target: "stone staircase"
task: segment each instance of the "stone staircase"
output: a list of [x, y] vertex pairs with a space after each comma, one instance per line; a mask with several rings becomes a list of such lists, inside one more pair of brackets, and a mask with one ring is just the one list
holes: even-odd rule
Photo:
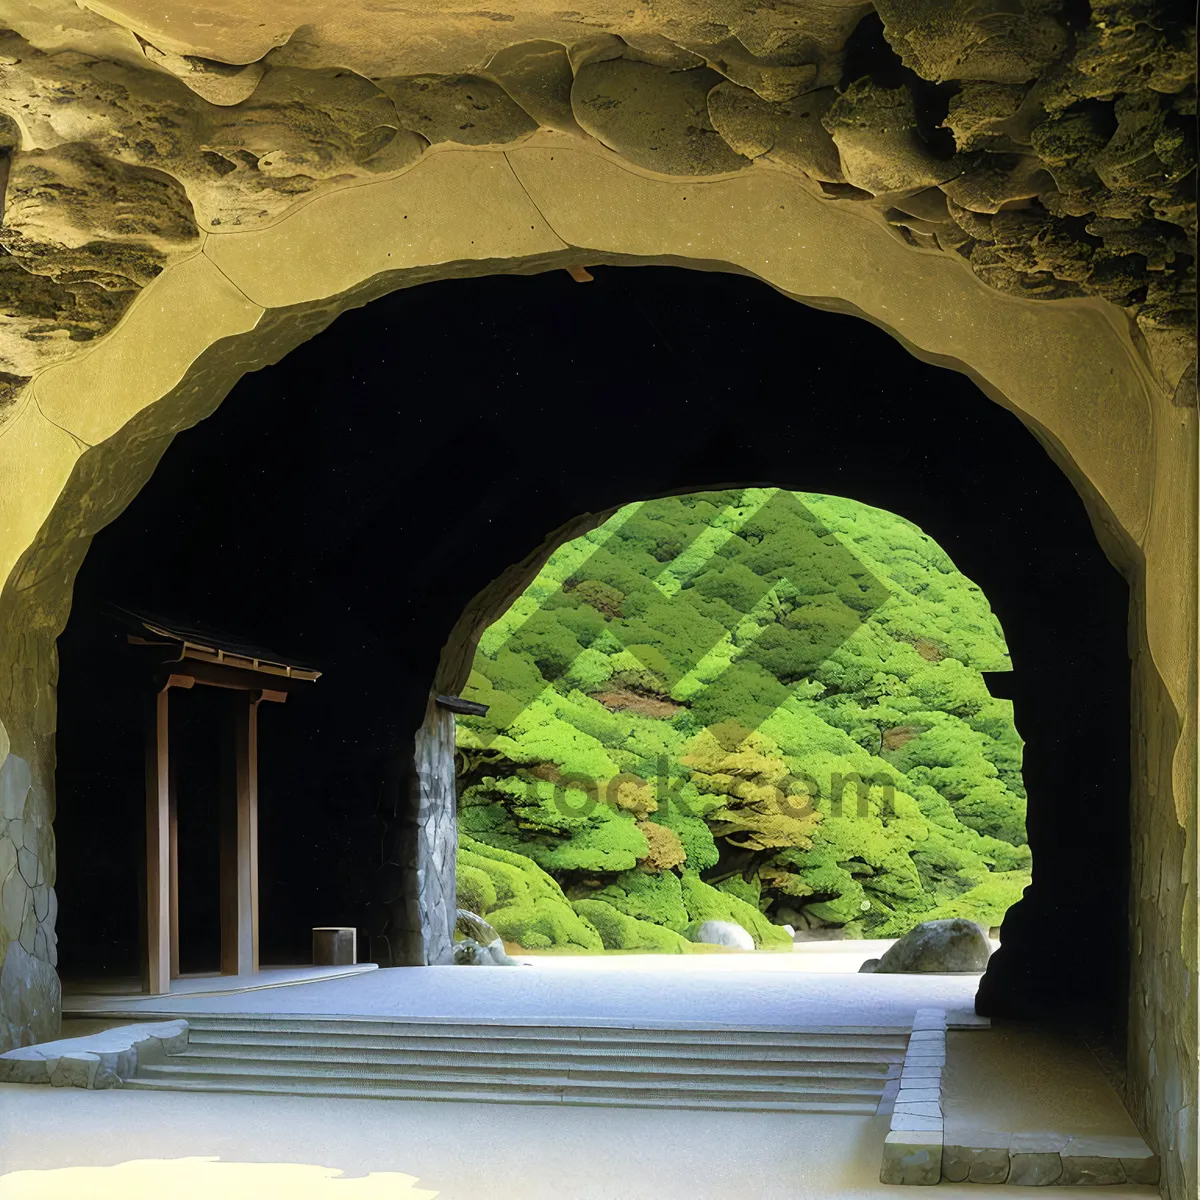
[[536, 1024], [466, 1023], [330, 1017], [199, 1015], [190, 1017], [187, 1049], [139, 1066], [121, 1085], [128, 1088], [514, 1103], [556, 1103], [641, 1107], [874, 1114], [889, 1081], [898, 1079], [910, 1033], [906, 1028], [813, 1027], [792, 1029], [716, 1028], [641, 1028]]

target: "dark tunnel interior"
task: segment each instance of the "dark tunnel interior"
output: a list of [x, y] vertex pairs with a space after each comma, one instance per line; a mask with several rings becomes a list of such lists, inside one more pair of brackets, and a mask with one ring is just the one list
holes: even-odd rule
[[[652, 266], [594, 268], [595, 282], [580, 286], [565, 273], [439, 282], [397, 292], [343, 316], [276, 366], [245, 376], [211, 417], [175, 439], [147, 486], [93, 544], [80, 573], [60, 651], [57, 806], [60, 966], [66, 980], [137, 975], [139, 870], [144, 806], [144, 679], [106, 605], [119, 605], [234, 634], [321, 668], [323, 678], [285, 704], [264, 706], [260, 735], [260, 914], [263, 963], [307, 962], [313, 925], [358, 925], [364, 954], [374, 925], [381, 803], [421, 719], [442, 644], [471, 597], [570, 518], [657, 494], [761, 483], [849, 496], [916, 521], [986, 593], [1007, 634], [1015, 671], [988, 678], [994, 693], [1012, 698], [1024, 749], [1035, 884], [1009, 916], [984, 992], [995, 1015], [1065, 1015], [1118, 1032], [1123, 1025], [1127, 938], [1130, 671], [1126, 646], [1128, 587], [1101, 551], [1078, 493], [1031, 432], [963, 374], [919, 361], [887, 333], [856, 317], [808, 308], [747, 277]], [[179, 728], [183, 971], [217, 969], [216, 826], [203, 801], [214, 772], [215, 701], [202, 690], [171, 698]]]

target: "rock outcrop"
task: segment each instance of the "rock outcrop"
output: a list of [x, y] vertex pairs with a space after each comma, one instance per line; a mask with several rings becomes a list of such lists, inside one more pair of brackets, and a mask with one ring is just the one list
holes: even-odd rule
[[959, 918], [923, 922], [889, 948], [880, 959], [865, 961], [859, 973], [982, 973], [987, 967], [990, 948], [985, 932], [973, 922]]
[[504, 948], [503, 941], [490, 924], [481, 917], [467, 910], [457, 909], [454, 931], [456, 938], [454, 943], [453, 958], [455, 965], [519, 965], [517, 960], [508, 955]]
[[[833, 202], [862, 201], [914, 248], [955, 255], [986, 283], [1012, 295], [1047, 300], [1095, 296], [1127, 310], [1136, 321], [1163, 376], [1173, 385], [1188, 369], [1195, 312], [1195, 26], [1157, 0], [1100, 0], [1083, 8], [1058, 3], [895, 0], [797, 10], [722, 8], [706, 16], [681, 2], [658, 7], [633, 29], [623, 11], [589, 8], [584, 36], [566, 31], [563, 14], [538, 19], [518, 9], [503, 18], [528, 35], [502, 43], [496, 17], [484, 31], [469, 14], [406, 13], [405, 37], [371, 38], [362, 30], [325, 45], [315, 27], [211, 28], [204, 55], [144, 28], [132, 31], [59, 0], [50, 0], [0, 33], [0, 156], [8, 176], [0, 250], [0, 300], [9, 319], [0, 335], [0, 415], [37, 369], [110, 330], [170, 257], [192, 250], [201, 231], [260, 225], [315, 194], [407, 169], [432, 145], [515, 146], [541, 127], [593, 140], [638, 168], [681, 180], [763, 168], [791, 171]], [[934, 219], [905, 205], [933, 188], [947, 199]], [[212, 56], [224, 42], [245, 47], [235, 63]]]

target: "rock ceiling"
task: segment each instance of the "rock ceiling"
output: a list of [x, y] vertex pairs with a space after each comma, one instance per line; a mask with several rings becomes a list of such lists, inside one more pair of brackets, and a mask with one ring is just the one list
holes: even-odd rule
[[0, 33], [0, 308], [0, 401], [16, 398], [34, 371], [110, 330], [138, 292], [174, 257], [193, 251], [204, 233], [265, 224], [311, 194], [403, 171], [437, 143], [509, 148], [543, 128], [572, 136], [657, 176], [690, 178], [759, 170], [789, 171], [830, 204], [858, 205], [918, 252], [953, 255], [991, 287], [1031, 300], [1097, 296], [1128, 311], [1164, 378], [1178, 380], [1195, 351], [1195, 27], [1184, 4], [1155, 0], [800, 0], [756, 7], [739, 0], [647, 0], [631, 10], [592, 0], [584, 11], [562, 11], [537, 0], [506, 0], [499, 10], [341, 0], [211, 0], [202, 8], [191, 0], [5, 0]]

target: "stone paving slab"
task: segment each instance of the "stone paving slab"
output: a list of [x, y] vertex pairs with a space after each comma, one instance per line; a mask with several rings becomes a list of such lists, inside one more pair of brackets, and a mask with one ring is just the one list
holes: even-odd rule
[[525, 1019], [532, 1023], [629, 1022], [678, 1028], [684, 1020], [701, 1026], [838, 1026], [911, 1028], [921, 1010], [969, 1009], [973, 1006], [978, 976], [947, 976], [824, 974], [785, 969], [800, 955], [745, 955], [730, 965], [726, 957], [695, 956], [700, 965], [683, 971], [652, 964], [602, 970], [590, 965], [555, 960], [550, 967], [538, 961], [532, 969], [445, 966], [377, 969], [353, 977], [300, 983], [233, 994], [182, 995], [96, 999], [83, 1015], [117, 1011], [139, 1015], [183, 1016], [216, 1013], [387, 1017], [407, 1019], [498, 1021]]

